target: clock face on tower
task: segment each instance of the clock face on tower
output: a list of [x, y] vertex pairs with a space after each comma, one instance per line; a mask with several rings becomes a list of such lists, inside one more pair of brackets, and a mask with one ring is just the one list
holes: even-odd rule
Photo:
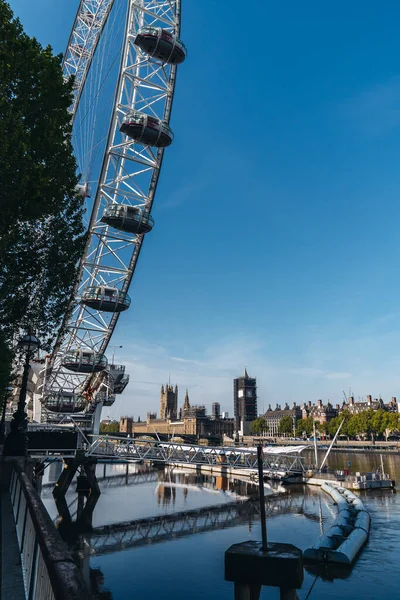
[[252, 390], [248, 389], [247, 391], [246, 389], [246, 396], [248, 397], [252, 397], [253, 395], [253, 394]]

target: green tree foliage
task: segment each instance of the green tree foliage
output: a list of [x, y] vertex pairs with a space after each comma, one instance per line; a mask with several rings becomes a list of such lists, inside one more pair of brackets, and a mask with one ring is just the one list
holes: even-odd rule
[[0, 226], [0, 355], [10, 348], [13, 335], [31, 326], [46, 348], [50, 346], [68, 306], [78, 261], [83, 251], [85, 239], [82, 221], [83, 200], [75, 194], [74, 189], [77, 183], [76, 166], [71, 144], [71, 121], [68, 109], [71, 103], [72, 81], [64, 83], [61, 66], [61, 56], [53, 56], [50, 46], [43, 49], [36, 39], [27, 36], [5, 0], [0, 0]]
[[325, 422], [316, 422], [316, 429], [318, 434], [324, 436], [329, 435], [329, 423]]
[[390, 433], [399, 431], [400, 427], [400, 414], [386, 411], [382, 409], [375, 410], [369, 409], [353, 415], [349, 411], [344, 411], [337, 417], [331, 420], [328, 424], [328, 433], [333, 437], [343, 419], [345, 420], [341, 429], [340, 434], [345, 436], [349, 439], [361, 438], [366, 439], [386, 438]]
[[389, 432], [388, 434], [392, 432], [396, 433], [400, 432], [400, 413], [391, 413], [389, 414], [388, 423], [388, 428]]
[[301, 419], [297, 421], [296, 428], [296, 435], [302, 437], [304, 434], [308, 436], [312, 434], [313, 432], [313, 417], [306, 417], [308, 418]]
[[261, 435], [265, 436], [267, 433], [269, 429], [269, 427], [265, 418], [264, 417], [260, 417], [256, 419], [250, 424], [250, 432], [255, 435]]
[[3, 404], [5, 402], [7, 395], [7, 388], [11, 382], [11, 375], [12, 366], [13, 354], [1, 332], [0, 333], [0, 410], [2, 410]]
[[120, 423], [117, 421], [112, 421], [109, 423], [101, 422], [100, 425], [100, 433], [119, 433], [120, 429]]
[[280, 420], [278, 430], [279, 434], [285, 435], [283, 434], [293, 435], [293, 419], [289, 416], [285, 416]]
[[352, 425], [350, 422], [351, 418], [351, 414], [347, 411], [343, 411], [336, 417], [331, 420], [328, 424], [327, 428], [327, 432], [332, 436], [334, 436], [343, 420], [345, 421], [342, 426], [340, 434], [347, 437], [351, 437], [355, 433], [352, 433]]

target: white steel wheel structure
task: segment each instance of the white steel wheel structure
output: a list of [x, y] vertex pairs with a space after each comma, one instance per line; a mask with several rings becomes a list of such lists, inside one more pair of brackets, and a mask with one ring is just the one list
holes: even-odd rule
[[[77, 192], [85, 196], [88, 237], [69, 310], [51, 356], [47, 360], [41, 384], [42, 421], [54, 421], [65, 417], [66, 407], [57, 414], [55, 397], [87, 398], [85, 412], [89, 417], [96, 403], [96, 391], [106, 379], [107, 369], [106, 349], [121, 312], [128, 311], [131, 301], [127, 293], [134, 273], [144, 236], [151, 231], [153, 224], [151, 213], [165, 147], [172, 143], [173, 135], [169, 125], [175, 85], [177, 64], [184, 60], [187, 51], [180, 39], [180, 0], [81, 0], [78, 9], [64, 58], [63, 67], [65, 79], [74, 76], [74, 96], [71, 110], [73, 121], [73, 144], [81, 179]], [[107, 91], [110, 98], [108, 106], [104, 100]], [[103, 128], [96, 139], [96, 127]]]

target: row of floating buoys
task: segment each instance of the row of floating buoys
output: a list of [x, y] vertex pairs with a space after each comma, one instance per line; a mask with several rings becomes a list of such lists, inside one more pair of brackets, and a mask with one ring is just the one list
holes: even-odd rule
[[[187, 53], [185, 45], [177, 36], [160, 27], [145, 26], [138, 31], [134, 44], [151, 57], [165, 63], [177, 65], [184, 61]], [[135, 141], [144, 145], [160, 148], [167, 147], [172, 143], [173, 133], [170, 127], [155, 116], [133, 110], [125, 118], [119, 130]], [[102, 222], [120, 231], [140, 235], [150, 232], [154, 224], [153, 218], [148, 212], [139, 207], [122, 204], [111, 204], [106, 207], [101, 218]], [[93, 309], [106, 312], [119, 313], [128, 309], [131, 301], [127, 293], [112, 287], [102, 286], [90, 286], [84, 290], [80, 303]], [[88, 349], [77, 348], [67, 352], [63, 358], [62, 363], [65, 368], [73, 372], [89, 374], [103, 371], [107, 366], [107, 360], [104, 355]], [[45, 402], [46, 407], [55, 406], [61, 408], [66, 405], [81, 406], [75, 397], [68, 399], [60, 393], [47, 396]], [[77, 192], [87, 196], [87, 186], [78, 186]], [[83, 53], [83, 48], [77, 47], [72, 50], [78, 54]], [[79, 397], [84, 402], [85, 398]]]
[[371, 519], [360, 498], [351, 491], [340, 486], [332, 485], [326, 481], [322, 484], [321, 489], [330, 495], [337, 506], [338, 515], [329, 532], [321, 537], [317, 543], [303, 552], [303, 558], [305, 562], [320, 562], [348, 566], [352, 565], [361, 549], [368, 539]]

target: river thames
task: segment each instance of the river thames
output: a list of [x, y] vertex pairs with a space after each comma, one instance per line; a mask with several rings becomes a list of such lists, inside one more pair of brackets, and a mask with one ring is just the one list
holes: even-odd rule
[[[68, 525], [64, 514], [61, 519], [52, 497], [50, 483], [43, 486], [42, 497], [46, 507], [71, 547], [94, 598], [101, 600], [152, 599], [196, 600], [210, 598], [233, 600], [233, 584], [224, 581], [224, 552], [230, 545], [247, 540], [261, 540], [257, 503], [246, 502], [247, 498], [257, 495], [257, 488], [244, 480], [234, 480], [177, 469], [152, 470], [143, 465], [97, 465], [101, 494], [93, 512], [92, 527], [78, 528]], [[298, 593], [300, 600], [322, 598], [347, 600], [354, 599], [398, 598], [400, 593], [400, 575], [398, 564], [400, 553], [400, 495], [392, 491], [367, 491], [359, 493], [372, 519], [370, 538], [351, 572], [330, 580], [306, 571], [302, 588]], [[303, 550], [315, 543], [323, 532], [328, 530], [336, 515], [331, 499], [317, 488], [309, 486], [266, 486], [267, 500], [267, 540], [291, 543]], [[380, 454], [342, 453], [329, 456], [329, 468], [345, 469], [351, 461], [350, 472], [370, 471], [381, 464]], [[383, 455], [384, 469], [400, 483], [400, 455]], [[72, 490], [66, 498], [72, 518], [77, 508], [77, 494]], [[263, 588], [260, 598], [279, 599], [279, 591], [275, 588]], [[60, 464], [53, 464], [48, 472], [49, 482], [55, 481], [61, 468]], [[312, 458], [305, 453], [306, 463]]]

